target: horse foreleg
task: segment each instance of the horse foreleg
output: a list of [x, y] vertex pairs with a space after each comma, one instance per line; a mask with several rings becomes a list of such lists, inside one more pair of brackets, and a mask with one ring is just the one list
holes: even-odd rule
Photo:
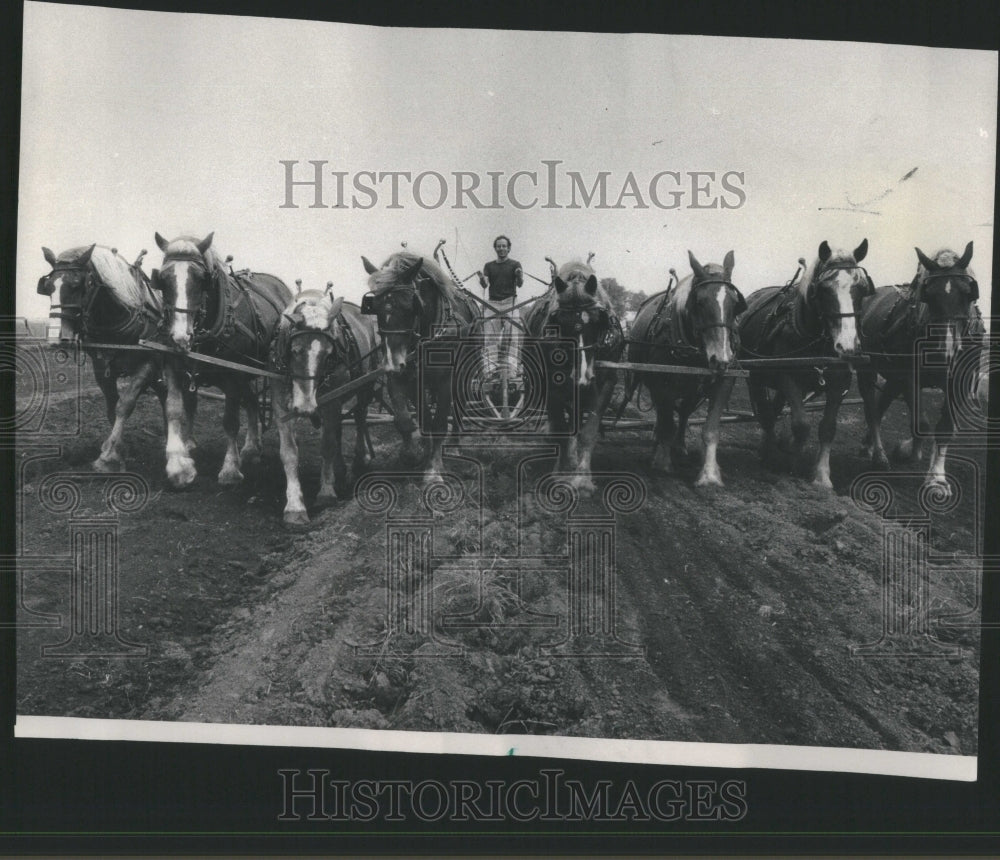
[[259, 460], [262, 448], [261, 441], [261, 429], [258, 397], [250, 381], [241, 382], [241, 397], [247, 417], [247, 433], [239, 457], [240, 467]]
[[779, 378], [779, 391], [790, 407], [793, 448], [792, 449], [793, 460], [798, 462], [810, 434], [810, 427], [804, 407], [801, 391], [796, 381], [788, 374], [781, 374]]
[[774, 430], [776, 419], [776, 415], [766, 387], [760, 378], [754, 376], [752, 372], [748, 380], [748, 392], [755, 415], [762, 429], [762, 435], [760, 449], [760, 457], [763, 462], [771, 460], [776, 450], [776, 440]]
[[672, 462], [671, 449], [674, 440], [675, 432], [673, 400], [663, 384], [655, 382], [647, 383], [647, 388], [656, 411], [656, 425], [654, 431], [654, 450], [651, 468], [664, 471], [671, 471]]
[[415, 458], [415, 454], [412, 439], [415, 428], [414, 422], [410, 414], [405, 382], [397, 375], [391, 374], [386, 377], [386, 386], [388, 390], [393, 413], [394, 423], [401, 437], [402, 443], [401, 457], [406, 461], [412, 462]]
[[110, 362], [94, 357], [93, 364], [95, 379], [105, 399], [106, 413], [109, 425], [114, 425], [116, 420], [117, 405], [119, 400], [117, 385], [117, 375], [112, 374]]
[[947, 386], [939, 420], [935, 428], [928, 471], [925, 480], [925, 485], [932, 486], [945, 498], [951, 498], [952, 490], [947, 478], [945, 467], [948, 444], [954, 434], [954, 423], [951, 405], [948, 401]]
[[197, 443], [194, 434], [194, 427], [196, 418], [198, 399], [197, 390], [192, 391], [189, 386], [183, 386], [182, 393], [186, 418], [186, 431], [185, 444], [189, 453], [197, 448]]
[[687, 441], [688, 422], [691, 414], [700, 402], [700, 397], [696, 385], [692, 387], [687, 385], [685, 380], [681, 385], [690, 390], [680, 398], [677, 409], [677, 424], [671, 448], [671, 457], [675, 467], [681, 467], [687, 464], [689, 456]]
[[717, 461], [717, 448], [721, 415], [728, 403], [735, 381], [734, 377], [722, 377], [712, 386], [708, 412], [703, 428], [704, 460], [701, 472], [695, 483], [696, 487], [711, 485], [722, 486], [723, 483]]
[[294, 421], [286, 409], [291, 394], [285, 388], [286, 383], [282, 381], [272, 384], [272, 401], [274, 405], [275, 423], [278, 430], [280, 455], [286, 478], [286, 503], [283, 513], [283, 520], [285, 525], [292, 528], [307, 525], [309, 521], [302, 494], [298, 473], [298, 450], [294, 430]]
[[585, 423], [579, 434], [578, 451], [578, 460], [575, 476], [570, 483], [583, 493], [590, 493], [595, 489], [591, 472], [591, 462], [592, 454], [597, 442], [603, 416], [611, 399], [617, 379], [616, 374], [600, 384], [595, 396], [591, 414]]
[[451, 381], [439, 387], [431, 428], [432, 435], [430, 440], [431, 450], [430, 461], [425, 477], [425, 482], [434, 482], [442, 480], [441, 475], [444, 470], [442, 449], [444, 441], [448, 433], [449, 423], [452, 407], [452, 394]]
[[904, 461], [914, 461], [918, 462], [923, 459], [924, 450], [929, 427], [922, 410], [916, 409], [917, 391], [913, 371], [905, 374], [902, 378], [902, 393], [904, 401], [910, 414], [910, 436], [897, 444], [894, 453], [897, 458]]
[[371, 390], [364, 390], [359, 393], [353, 414], [355, 421], [355, 444], [354, 459], [352, 465], [352, 470], [355, 477], [359, 476], [365, 469], [369, 461], [369, 455], [366, 445], [369, 432], [367, 422], [368, 409], [372, 398]]
[[349, 490], [346, 465], [342, 452], [342, 424], [341, 405], [339, 401], [322, 406], [322, 423], [321, 446], [322, 463], [320, 488], [316, 498], [317, 505], [333, 505], [338, 498], [346, 498]]
[[816, 485], [829, 489], [833, 488], [830, 473], [830, 454], [832, 443], [836, 433], [838, 412], [844, 395], [843, 389], [838, 385], [827, 385], [826, 400], [823, 415], [818, 428], [818, 435], [820, 446], [813, 482]]
[[[154, 369], [150, 363], [138, 365], [130, 378], [123, 397], [116, 398], [115, 419], [110, 433], [102, 446], [101, 453], [92, 465], [95, 470], [103, 472], [124, 471], [125, 465], [118, 450], [123, 434], [125, 424], [132, 413], [141, 394], [148, 384]], [[111, 385], [116, 385], [113, 379]]]
[[[888, 468], [889, 464], [881, 436], [881, 421], [885, 410], [898, 393], [898, 387], [893, 391], [895, 379], [887, 379], [882, 392], [876, 392], [876, 374], [874, 370], [858, 368], [857, 373], [858, 388], [863, 401], [867, 428], [866, 435], [862, 448], [863, 455], [870, 457], [873, 464], [881, 468]], [[883, 399], [888, 397], [883, 408]]]
[[167, 459], [166, 470], [168, 480], [173, 487], [179, 489], [188, 485], [195, 479], [197, 472], [183, 439], [182, 426], [185, 419], [184, 397], [182, 391], [182, 384], [179, 373], [171, 363], [165, 363], [163, 373], [167, 391], [166, 398], [166, 412], [167, 434], [166, 455]]
[[223, 421], [223, 426], [227, 439], [227, 448], [223, 464], [218, 475], [218, 483], [225, 485], [239, 484], [245, 477], [240, 469], [240, 460], [238, 444], [238, 436], [240, 425], [241, 392], [239, 385], [229, 381], [224, 390], [225, 396], [225, 403]]

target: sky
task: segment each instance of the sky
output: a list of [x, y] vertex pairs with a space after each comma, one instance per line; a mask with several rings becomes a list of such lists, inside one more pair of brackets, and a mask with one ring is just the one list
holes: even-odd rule
[[[62, 250], [94, 242], [114, 247], [131, 260], [145, 247], [147, 272], [163, 259], [153, 236], [214, 235], [215, 248], [244, 267], [317, 288], [333, 280], [336, 294], [358, 301], [366, 286], [361, 254], [379, 263], [402, 246], [429, 255], [441, 238], [455, 270], [463, 278], [493, 258], [492, 239], [503, 232], [526, 273], [548, 280], [547, 255], [559, 263], [593, 254], [596, 273], [648, 294], [666, 287], [669, 268], [688, 274], [688, 250], [705, 264], [735, 251], [734, 281], [745, 293], [792, 278], [800, 256], [812, 261], [822, 240], [849, 250], [869, 240], [867, 268], [877, 285], [909, 282], [917, 269], [916, 246], [928, 253], [973, 242], [983, 313], [990, 311], [997, 118], [997, 53], [854, 43], [683, 36], [398, 29], [287, 20], [120, 10], [29, 2], [25, 3], [17, 263], [17, 311], [22, 317], [45, 317], [49, 300], [34, 294], [37, 279], [49, 270], [40, 247]], [[490, 204], [491, 172], [499, 177], [498, 208], [456, 207], [460, 171], [479, 182], [480, 203]], [[571, 208], [574, 172], [587, 190], [605, 173], [607, 199]], [[285, 187], [289, 160], [296, 180], [313, 179], [312, 161], [322, 161], [322, 208], [315, 208], [313, 187]], [[361, 175], [408, 171], [393, 209], [390, 181]], [[337, 208], [336, 172], [344, 176], [343, 208]], [[554, 162], [556, 194], [549, 196], [547, 162]], [[352, 191], [355, 179], [376, 189], [373, 195]], [[528, 277], [524, 298], [545, 289]], [[425, 172], [415, 196], [411, 179]], [[438, 207], [440, 182], [448, 196]]]

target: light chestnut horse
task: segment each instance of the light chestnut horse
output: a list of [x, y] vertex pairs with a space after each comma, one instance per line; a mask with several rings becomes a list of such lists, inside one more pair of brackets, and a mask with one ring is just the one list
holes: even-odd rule
[[377, 368], [380, 361], [374, 327], [370, 319], [361, 315], [359, 307], [332, 296], [329, 291], [306, 290], [299, 293], [285, 309], [272, 345], [270, 368], [282, 374], [282, 379], [271, 379], [272, 404], [280, 442], [280, 454], [286, 477], [286, 503], [283, 516], [288, 527], [305, 526], [309, 521], [298, 476], [298, 448], [294, 429], [295, 417], [308, 417], [322, 426], [321, 450], [322, 454], [321, 482], [316, 499], [317, 506], [329, 505], [348, 497], [351, 489], [342, 450], [342, 409], [346, 401], [356, 399], [352, 409], [356, 433], [353, 472], [356, 477], [363, 471], [368, 461], [365, 444], [368, 438], [366, 422], [368, 407], [374, 396], [374, 383], [367, 384], [347, 396], [318, 403], [318, 398]]

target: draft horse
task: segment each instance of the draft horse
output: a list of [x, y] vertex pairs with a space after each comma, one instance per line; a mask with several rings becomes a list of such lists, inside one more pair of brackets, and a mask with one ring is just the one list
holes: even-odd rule
[[[820, 244], [817, 259], [807, 266], [801, 259], [802, 276], [783, 286], [766, 287], [751, 294], [738, 325], [742, 358], [799, 358], [821, 356], [849, 359], [860, 352], [857, 322], [863, 300], [874, 293], [874, 286], [861, 264], [868, 251], [867, 238], [853, 251], [832, 250], [826, 240]], [[819, 426], [820, 448], [812, 483], [832, 490], [829, 457], [836, 431], [838, 410], [851, 382], [851, 369], [848, 363], [820, 368], [799, 368], [752, 369], [747, 383], [754, 410], [763, 430], [762, 457], [771, 460], [776, 448], [774, 425], [784, 403], [790, 406], [794, 457], [800, 457], [811, 429], [803, 405], [804, 394], [825, 392], [825, 407]], [[776, 391], [772, 400], [767, 390]]]
[[[961, 400], [970, 401], [977, 383], [985, 331], [976, 303], [980, 291], [970, 264], [974, 244], [970, 241], [961, 255], [950, 249], [941, 249], [932, 258], [915, 248], [919, 263], [915, 277], [909, 285], [880, 287], [864, 304], [860, 323], [862, 343], [872, 362], [868, 367], [858, 369], [858, 384], [864, 402], [867, 424], [866, 451], [875, 465], [885, 468], [889, 465], [880, 433], [881, 419], [891, 403], [901, 394], [916, 427], [917, 441], [912, 434], [896, 448], [901, 459], [921, 459], [930, 428], [917, 399], [918, 388], [939, 388], [944, 395], [941, 410], [934, 432], [926, 484], [935, 485], [948, 496], [951, 491], [944, 473], [947, 447], [954, 434], [954, 412]], [[876, 395], [876, 374], [885, 378], [883, 389]]]
[[271, 380], [272, 403], [280, 441], [280, 454], [286, 477], [286, 504], [283, 515], [285, 524], [292, 528], [306, 525], [309, 521], [298, 476], [298, 452], [293, 419], [304, 415], [322, 426], [322, 471], [316, 504], [321, 507], [347, 497], [350, 491], [342, 448], [342, 409], [345, 401], [357, 397], [352, 411], [356, 432], [353, 472], [356, 478], [366, 466], [367, 412], [374, 395], [374, 383], [363, 386], [354, 393], [319, 404], [317, 398], [377, 368], [380, 361], [374, 327], [370, 319], [362, 315], [358, 306], [332, 296], [328, 287], [326, 291], [308, 290], [299, 292], [282, 314], [271, 348], [270, 369], [283, 374], [283, 378]]
[[[128, 346], [137, 345], [140, 339], [154, 337], [161, 322], [162, 300], [141, 268], [142, 253], [132, 265], [118, 255], [117, 250], [94, 244], [68, 250], [56, 256], [50, 249], [43, 247], [43, 255], [53, 270], [39, 279], [36, 292], [51, 297], [50, 318], [60, 320], [59, 341], [64, 344], [78, 342], [92, 361], [96, 381], [104, 396], [108, 420], [112, 428], [92, 466], [95, 470], [105, 472], [123, 471], [125, 467], [120, 448], [125, 426], [143, 392], [151, 386], [164, 407], [166, 390], [161, 377], [164, 360], [154, 352], [91, 348], [89, 342]], [[118, 379], [128, 377], [128, 386], [119, 394]]]
[[[410, 400], [420, 411], [423, 426], [430, 434], [430, 448], [425, 480], [431, 482], [440, 480], [443, 469], [442, 447], [449, 430], [455, 395], [454, 364], [465, 342], [473, 336], [481, 315], [474, 301], [454, 285], [446, 274], [433, 261], [409, 251], [393, 253], [379, 268], [362, 256], [364, 267], [369, 276], [368, 290], [362, 301], [362, 313], [375, 316], [384, 351], [386, 382], [395, 424], [402, 438], [404, 459], [415, 459], [412, 436], [416, 428], [409, 412]], [[441, 359], [433, 362], [424, 360], [428, 357]]]
[[703, 265], [688, 251], [692, 272], [664, 294], [652, 296], [639, 308], [628, 335], [628, 356], [630, 362], [706, 368], [717, 372], [712, 376], [638, 371], [628, 387], [631, 391], [639, 384], [645, 384], [655, 405], [657, 415], [653, 468], [667, 469], [669, 464], [677, 469], [687, 457], [686, 433], [689, 417], [703, 400], [708, 399], [709, 409], [703, 429], [704, 461], [695, 486], [723, 485], [716, 457], [720, 420], [736, 379], [722, 375], [736, 358], [740, 344], [735, 319], [748, 305], [731, 279], [734, 263], [733, 251], [727, 254], [722, 265], [711, 263]]
[[[554, 275], [551, 289], [530, 306], [525, 318], [525, 329], [540, 345], [546, 373], [546, 408], [550, 433], [558, 436], [560, 449], [555, 471], [571, 473], [570, 484], [585, 493], [594, 489], [591, 473], [591, 458], [599, 433], [601, 420], [610, 402], [618, 377], [617, 369], [596, 366], [597, 361], [619, 361], [624, 349], [624, 337], [619, 320], [614, 314], [609, 296], [599, 283], [594, 271], [587, 263], [573, 261], [562, 265]], [[553, 336], [572, 342], [572, 364], [562, 360], [563, 346]]]
[[[153, 281], [162, 294], [164, 306], [163, 324], [170, 339], [181, 351], [202, 354], [258, 368], [265, 368], [271, 341], [279, 321], [293, 294], [276, 276], [246, 271], [233, 272], [212, 246], [213, 233], [200, 240], [185, 236], [169, 242], [156, 232], [155, 240], [165, 255], [160, 270], [154, 270]], [[192, 393], [200, 386], [220, 387], [225, 396], [223, 425], [228, 441], [224, 462], [217, 478], [220, 484], [236, 484], [244, 479], [240, 467], [260, 452], [260, 424], [257, 397], [250, 374], [229, 370], [205, 370], [204, 363], [193, 363], [184, 373], [170, 361], [164, 366], [167, 385], [167, 478], [177, 489], [190, 484], [196, 476], [196, 470], [180, 431], [184, 407], [182, 391], [185, 386]], [[245, 443], [241, 451], [237, 444], [240, 405], [246, 409], [248, 427]]]

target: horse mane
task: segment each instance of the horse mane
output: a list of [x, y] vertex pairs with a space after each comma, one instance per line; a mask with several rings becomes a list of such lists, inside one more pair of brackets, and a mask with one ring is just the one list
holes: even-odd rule
[[[943, 268], [951, 268], [955, 266], [961, 258], [960, 254], [949, 248], [945, 247], [940, 249], [930, 256], [931, 261], [932, 260]], [[923, 264], [918, 262], [917, 279], [927, 273]], [[967, 267], [965, 270], [968, 275], [974, 279], [976, 277], [971, 267]]]
[[172, 255], [186, 255], [203, 258], [209, 268], [213, 273], [227, 275], [228, 271], [223, 256], [219, 254], [214, 245], [210, 245], [203, 255], [199, 251], [197, 246], [202, 239], [185, 235], [171, 241], [164, 252], [165, 259]]
[[[141, 285], [141, 280], [136, 278], [132, 265], [112, 250], [104, 246], [96, 246], [90, 259], [91, 263], [101, 280], [120, 302], [128, 306], [138, 307], [142, 305], [146, 297]], [[73, 252], [66, 252], [58, 258], [59, 262], [63, 262], [64, 256], [74, 252], [85, 252], [88, 246], [81, 249], [73, 249]], [[79, 258], [79, 253], [75, 253], [74, 259]]]
[[400, 285], [399, 276], [421, 260], [420, 274], [429, 279], [442, 297], [451, 302], [457, 291], [450, 278], [431, 257], [404, 250], [391, 255], [370, 278], [371, 291], [377, 295]]
[[329, 311], [332, 305], [326, 292], [314, 289], [308, 289], [298, 293], [287, 306], [281, 318], [280, 326], [285, 327], [292, 325], [289, 318], [293, 313], [297, 312], [301, 315], [303, 324], [306, 328], [320, 330], [324, 329], [330, 324]]
[[852, 251], [846, 251], [842, 249], [834, 249], [831, 254], [828, 260], [821, 264], [818, 255], [814, 258], [812, 263], [806, 267], [799, 280], [794, 283], [801, 294], [805, 299], [808, 286], [811, 284], [817, 268], [821, 265], [851, 263], [855, 262]]
[[[694, 273], [692, 272], [679, 281], [674, 290], [672, 297], [679, 312], [684, 312], [694, 281]], [[725, 271], [723, 265], [712, 263], [706, 263], [702, 267], [708, 275], [723, 275]]]

